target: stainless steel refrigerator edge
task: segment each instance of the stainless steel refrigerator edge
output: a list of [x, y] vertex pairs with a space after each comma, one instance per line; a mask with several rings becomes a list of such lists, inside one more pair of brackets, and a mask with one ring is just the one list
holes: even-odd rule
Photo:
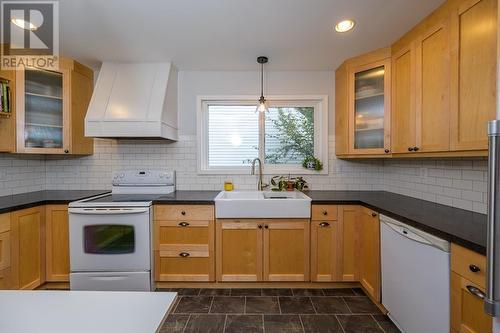
[[489, 146], [488, 169], [488, 204], [487, 219], [488, 223], [487, 254], [487, 282], [486, 295], [483, 295], [485, 299], [485, 312], [494, 317], [498, 316], [500, 312], [500, 263], [498, 262], [500, 258], [500, 201], [499, 192], [500, 188], [498, 183], [500, 180], [500, 120], [494, 120], [489, 122], [488, 127]]

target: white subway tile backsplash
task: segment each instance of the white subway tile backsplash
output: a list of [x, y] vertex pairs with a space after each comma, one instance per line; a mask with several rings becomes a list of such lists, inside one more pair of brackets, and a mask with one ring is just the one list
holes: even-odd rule
[[[177, 171], [177, 188], [181, 190], [221, 190], [225, 180], [233, 180], [236, 189], [256, 189], [256, 177], [248, 175], [197, 175], [197, 144], [196, 135], [180, 136], [179, 142], [171, 143], [160, 141], [109, 140], [95, 139], [95, 155], [82, 157], [0, 154], [0, 196], [47, 189], [109, 189], [112, 172], [121, 169], [133, 169], [141, 167], [173, 169]], [[384, 190], [473, 211], [486, 213], [487, 169], [487, 162], [485, 158], [439, 159], [344, 160], [336, 158], [334, 138], [330, 136], [329, 147], [329, 175], [309, 175], [305, 176], [312, 190]], [[270, 176], [266, 175], [265, 182], [269, 181]]]

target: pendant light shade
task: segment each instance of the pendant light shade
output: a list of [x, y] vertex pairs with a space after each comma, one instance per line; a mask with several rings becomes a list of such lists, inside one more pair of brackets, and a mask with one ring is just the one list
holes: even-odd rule
[[257, 107], [256, 108], [256, 112], [264, 113], [268, 112], [268, 105], [263, 93], [263, 82], [264, 64], [268, 62], [268, 58], [263, 56], [261, 56], [257, 58], [257, 62], [262, 65], [261, 66], [261, 95], [258, 101]]

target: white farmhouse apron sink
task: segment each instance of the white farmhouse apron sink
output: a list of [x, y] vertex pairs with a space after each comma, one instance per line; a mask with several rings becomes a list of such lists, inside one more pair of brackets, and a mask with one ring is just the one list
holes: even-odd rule
[[223, 191], [215, 197], [216, 218], [310, 218], [311, 212], [311, 199], [303, 193], [298, 191], [290, 192], [256, 191]]

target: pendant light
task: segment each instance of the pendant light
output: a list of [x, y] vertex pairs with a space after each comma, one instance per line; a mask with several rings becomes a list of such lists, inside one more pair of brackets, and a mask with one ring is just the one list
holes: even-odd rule
[[264, 56], [261, 56], [257, 58], [257, 62], [262, 65], [261, 66], [261, 95], [258, 101], [258, 106], [257, 104], [256, 112], [264, 113], [268, 111], [267, 101], [266, 100], [264, 96], [263, 91], [264, 77], [263, 79], [264, 71], [264, 64], [268, 62], [268, 58]]

